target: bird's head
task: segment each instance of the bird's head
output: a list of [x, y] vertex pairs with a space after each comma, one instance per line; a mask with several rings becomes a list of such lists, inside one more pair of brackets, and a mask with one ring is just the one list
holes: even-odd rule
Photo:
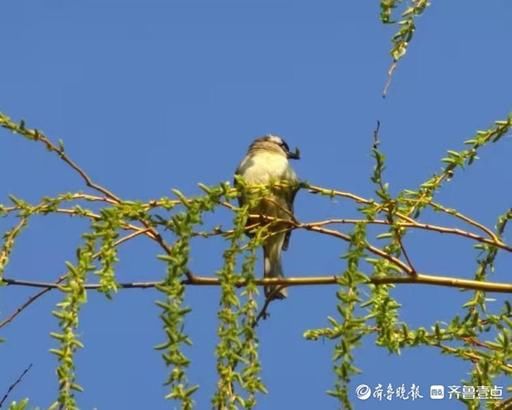
[[289, 147], [285, 140], [279, 136], [270, 134], [260, 137], [254, 140], [250, 147], [250, 150], [261, 150], [273, 152], [280, 153], [284, 155], [289, 159], [300, 159], [300, 152], [298, 148], [295, 148], [295, 151], [290, 151]]

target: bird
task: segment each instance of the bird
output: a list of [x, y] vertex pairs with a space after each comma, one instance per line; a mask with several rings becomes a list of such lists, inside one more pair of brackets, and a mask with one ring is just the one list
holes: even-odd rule
[[[264, 185], [271, 184], [270, 193], [249, 205], [249, 215], [259, 215], [284, 220], [294, 220], [294, 200], [299, 187], [299, 181], [295, 172], [288, 161], [300, 159], [300, 151], [296, 148], [294, 152], [290, 151], [289, 146], [283, 138], [277, 135], [268, 134], [257, 138], [251, 143], [245, 156], [240, 163], [235, 173], [235, 186], [240, 186], [239, 177], [243, 180], [247, 187], [254, 185]], [[289, 224], [272, 223], [268, 220], [270, 236], [263, 241], [263, 259], [264, 277], [284, 277], [281, 259], [281, 250], [287, 250], [291, 233]], [[267, 300], [282, 299], [287, 298], [287, 289], [281, 285], [264, 286], [264, 293]], [[239, 197], [239, 204], [242, 206], [249, 203], [247, 196], [242, 193]], [[246, 226], [253, 226], [261, 221], [261, 217], [256, 219], [249, 217]], [[252, 236], [250, 230], [247, 235]]]

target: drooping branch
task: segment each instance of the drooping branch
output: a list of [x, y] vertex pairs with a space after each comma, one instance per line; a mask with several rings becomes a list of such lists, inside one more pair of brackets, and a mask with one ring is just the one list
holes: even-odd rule
[[[512, 252], [512, 247], [502, 242], [490, 229], [480, 225], [468, 217], [458, 213], [458, 217], [472, 225], [490, 233], [490, 238], [483, 237], [469, 231], [419, 222], [410, 217], [403, 216], [403, 221], [394, 222], [397, 226], [454, 235], [497, 247], [508, 252]], [[350, 236], [337, 230], [326, 228], [331, 225], [357, 224], [362, 222], [379, 225], [390, 225], [390, 221], [383, 219], [374, 219], [369, 221], [360, 219], [338, 218], [309, 222], [284, 220], [268, 217], [262, 217], [270, 223], [288, 224], [290, 229], [303, 229], [338, 238], [350, 242]], [[457, 278], [451, 278], [427, 277], [423, 274], [419, 279], [410, 281], [405, 278], [394, 277], [383, 280], [379, 278], [380, 283], [409, 283], [426, 284], [492, 291], [508, 292], [506, 284], [488, 284], [484, 282], [469, 283]], [[21, 281], [8, 278], [4, 281], [9, 285], [30, 286], [43, 289], [33, 295], [5, 319], [0, 322], [0, 329], [8, 324], [26, 308], [50, 290], [59, 286], [61, 279], [54, 282]], [[334, 275], [325, 277], [301, 278], [288, 278], [279, 283], [285, 286], [310, 285], [327, 285], [337, 283]], [[378, 256], [387, 259], [404, 273], [412, 275], [413, 269], [410, 265], [374, 246], [367, 244], [367, 249]], [[153, 229], [140, 227], [129, 223], [122, 223], [123, 229], [133, 231], [118, 241], [117, 245], [141, 235], [145, 235], [154, 240]], [[87, 217], [93, 220], [100, 220], [100, 215], [79, 207], [71, 208], [53, 208], [54, 212], [63, 214]], [[370, 204], [374, 202], [350, 193], [315, 187], [316, 192], [328, 193], [329, 196], [340, 196], [349, 198], [359, 203]], [[193, 285], [217, 285], [216, 278], [204, 277], [195, 278], [190, 272], [185, 283]], [[193, 232], [192, 237], [208, 237], [217, 235], [228, 236], [232, 234], [232, 229], [225, 230], [216, 226], [211, 232]], [[120, 289], [156, 287], [157, 282], [135, 282], [121, 284]], [[104, 197], [96, 197], [78, 193], [70, 195], [68, 200], [74, 200], [83, 199], [93, 201], [103, 201]], [[52, 210], [48, 204], [41, 203], [32, 207], [39, 213], [43, 214]], [[20, 210], [18, 206], [4, 207], [4, 212], [13, 212]], [[164, 205], [158, 201], [151, 201], [151, 210]], [[86, 289], [97, 289], [100, 284], [87, 284]], [[256, 226], [247, 226], [247, 231], [252, 229]], [[267, 283], [263, 280], [259, 285]], [[435, 207], [442, 207], [438, 203]]]
[[[23, 303], [16, 308], [13, 312], [0, 322], [0, 329], [6, 326], [10, 323], [20, 314], [33, 303], [45, 294], [51, 290], [56, 288], [54, 287], [42, 287], [42, 290], [32, 295]], [[115, 246], [118, 246], [140, 235], [145, 234], [145, 230], [141, 229], [137, 229], [137, 230], [121, 238], [116, 241]], [[57, 286], [62, 283], [65, 278], [66, 273], [62, 274], [59, 277], [53, 284]], [[92, 256], [95, 259], [100, 255], [98, 254]], [[37, 286], [40, 288], [42, 286]]]
[[[119, 204], [122, 202], [120, 198], [108, 189], [97, 183], [70, 157], [65, 152], [63, 144], [56, 145], [46, 136], [37, 129], [30, 129], [25, 127], [25, 123], [22, 121], [18, 124], [5, 115], [0, 112], [0, 126], [9, 130], [14, 133], [20, 134], [26, 138], [33, 141], [40, 142], [51, 152], [56, 154], [80, 176], [86, 185], [92, 189], [105, 195], [105, 201], [114, 204]], [[146, 220], [140, 218], [140, 221], [147, 230], [148, 236], [155, 240], [168, 255], [171, 253], [171, 247], [163, 238], [156, 228], [155, 228]], [[190, 275], [189, 279], [193, 279]]]
[[[27, 130], [23, 123], [16, 124], [0, 114], [0, 125], [35, 141], [41, 142], [80, 175], [85, 185], [101, 194], [63, 194], [56, 198], [46, 198], [34, 206], [12, 197], [14, 206], [0, 206], [0, 215], [10, 214], [21, 220], [20, 230], [33, 215], [59, 214], [85, 218], [91, 221], [91, 232], [85, 233], [84, 238], [100, 238], [97, 243], [89, 242], [87, 263], [80, 278], [80, 291], [90, 290], [143, 289], [157, 288], [165, 293], [169, 303], [162, 303], [166, 333], [173, 336], [161, 345], [168, 360], [168, 342], [177, 338], [186, 342], [188, 337], [179, 329], [188, 309], [182, 303], [184, 286], [230, 286], [224, 294], [228, 314], [238, 314], [235, 287], [245, 288], [241, 294], [252, 292], [245, 308], [245, 329], [249, 342], [243, 344], [241, 352], [254, 359], [255, 333], [254, 328], [266, 315], [271, 299], [267, 298], [257, 315], [254, 286], [338, 286], [339, 307], [364, 302], [358, 298], [359, 286], [369, 285], [372, 294], [370, 315], [382, 329], [397, 323], [398, 315], [392, 312], [398, 305], [389, 293], [390, 285], [431, 285], [473, 290], [483, 292], [512, 293], [512, 284], [487, 281], [485, 277], [475, 276], [474, 280], [421, 273], [416, 270], [405, 249], [402, 238], [409, 228], [456, 236], [477, 242], [477, 246], [491, 254], [483, 263], [491, 266], [498, 251], [512, 252], [512, 247], [502, 239], [505, 225], [511, 217], [507, 214], [501, 217], [504, 223], [498, 223], [495, 231], [456, 210], [435, 203], [432, 198], [442, 184], [452, 178], [455, 169], [471, 163], [475, 157], [477, 149], [490, 141], [495, 142], [512, 127], [512, 118], [496, 123], [495, 127], [477, 135], [476, 139], [466, 142], [472, 148], [458, 153], [450, 150], [444, 169], [420, 187], [419, 192], [405, 191], [395, 197], [390, 194], [381, 176], [384, 165], [384, 156], [377, 158], [379, 175], [371, 180], [377, 183], [377, 200], [368, 199], [352, 193], [301, 183], [300, 187], [314, 194], [347, 199], [355, 202], [361, 215], [360, 219], [334, 218], [303, 223], [289, 212], [286, 220], [260, 215], [248, 215], [233, 203], [241, 191], [225, 183], [212, 187], [200, 186], [206, 195], [188, 198], [175, 189], [176, 199], [163, 198], [142, 203], [122, 199], [95, 182], [65, 153], [62, 145], [54, 144], [37, 130]], [[347, 269], [331, 275], [255, 279], [253, 267], [250, 276], [238, 273], [235, 254], [248, 252], [248, 245], [241, 239], [226, 254], [226, 277], [196, 275], [188, 270], [185, 255], [190, 251], [190, 239], [200, 237], [207, 238], [220, 235], [233, 242], [233, 237], [244, 238], [246, 233], [261, 235], [263, 242], [269, 236], [285, 231], [302, 229], [348, 242]], [[156, 243], [167, 254], [159, 257], [166, 261], [171, 276], [164, 281], [117, 283], [112, 266], [116, 260], [116, 245], [143, 234]], [[6, 278], [1, 282], [8, 286], [34, 287], [41, 289], [0, 323], [0, 328], [10, 323], [24, 310], [47, 292], [57, 288], [71, 295], [72, 290], [66, 281], [73, 266], [54, 282], [46, 282]], [[225, 229], [219, 226], [203, 231], [203, 216], [218, 207], [223, 207], [260, 222], [254, 225], [235, 224], [235, 228]], [[426, 207], [431, 207], [469, 225], [468, 229], [430, 224], [420, 221], [420, 211]], [[345, 326], [360, 326], [354, 310], [350, 309], [351, 320], [342, 311], [344, 325], [331, 321], [332, 328], [322, 332], [332, 335], [345, 334]], [[366, 226], [382, 225], [385, 231], [376, 238], [392, 238], [391, 244], [376, 246], [368, 241]], [[177, 384], [168, 397], [187, 397], [195, 391], [196, 385], [181, 393], [179, 379], [173, 379]], [[86, 274], [94, 269], [93, 259], [98, 260], [99, 283], [86, 283]], [[369, 279], [360, 269], [359, 265], [368, 256], [367, 261], [375, 268]], [[262, 197], [280, 186], [249, 187]], [[84, 209], [80, 207], [83, 202], [105, 203], [103, 208]], [[394, 352], [395, 341], [380, 335], [380, 341]], [[362, 328], [341, 340], [357, 340]], [[239, 322], [225, 328], [238, 334]], [[166, 242], [163, 232], [176, 239], [176, 243]], [[235, 370], [239, 364], [237, 359], [225, 368]], [[356, 225], [352, 233], [339, 226]], [[229, 347], [225, 352], [228, 359], [235, 356]], [[66, 383], [73, 383], [74, 372], [70, 372]], [[121, 231], [127, 231], [128, 235], [115, 241]], [[107, 274], [110, 281], [108, 287], [104, 287]], [[80, 205], [66, 204], [74, 200]], [[19, 229], [11, 230], [16, 235]]]

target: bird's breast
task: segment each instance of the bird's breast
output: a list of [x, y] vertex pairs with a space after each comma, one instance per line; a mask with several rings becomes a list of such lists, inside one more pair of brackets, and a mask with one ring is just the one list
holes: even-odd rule
[[294, 173], [289, 166], [287, 158], [281, 155], [270, 153], [259, 153], [256, 155], [250, 155], [245, 158], [240, 165], [239, 170], [239, 174], [249, 183], [264, 184], [274, 179], [293, 179], [289, 177]]

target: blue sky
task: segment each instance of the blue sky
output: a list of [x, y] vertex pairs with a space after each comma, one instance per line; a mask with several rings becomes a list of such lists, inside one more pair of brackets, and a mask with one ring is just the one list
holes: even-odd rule
[[[398, 67], [387, 99], [380, 98], [390, 60], [388, 52], [393, 29], [378, 22], [378, 2], [282, 0], [145, 0], [60, 1], [6, 0], [2, 4], [0, 86], [0, 110], [65, 142], [67, 152], [97, 180], [125, 199], [149, 199], [169, 195], [172, 187], [189, 194], [198, 193], [197, 182], [213, 184], [230, 179], [252, 138], [268, 132], [282, 134], [291, 146], [301, 148], [302, 160], [294, 163], [299, 176], [313, 183], [372, 197], [370, 145], [376, 119], [381, 121], [382, 147], [388, 158], [386, 176], [393, 192], [420, 184], [438, 170], [446, 149], [460, 149], [464, 140], [510, 112], [512, 59], [510, 55], [512, 4], [507, 0], [435, 2], [418, 21], [418, 29], [407, 56]], [[78, 396], [81, 409], [167, 409], [175, 406], [164, 400], [166, 370], [159, 354], [152, 347], [164, 339], [155, 301], [160, 297], [154, 290], [121, 291], [112, 302], [93, 292], [83, 309], [79, 332], [86, 348], [77, 354], [77, 375], [86, 392]], [[272, 305], [271, 318], [259, 326], [264, 380], [271, 394], [259, 397], [259, 409], [336, 409], [336, 402], [324, 393], [333, 383], [331, 342], [306, 342], [301, 336], [306, 329], [325, 326], [327, 315], [335, 315], [335, 287], [293, 288], [287, 301]], [[61, 296], [55, 292], [44, 297], [0, 333], [8, 342], [0, 346], [0, 393], [32, 362], [34, 367], [10, 398], [31, 397], [31, 403], [45, 408], [56, 398], [55, 358], [47, 351], [55, 345], [48, 333], [58, 328], [51, 311]], [[79, 177], [40, 147], [0, 130], [0, 201], [5, 203], [9, 193], [33, 202], [47, 195], [85, 189]], [[497, 215], [510, 206], [510, 173], [505, 170], [512, 153], [508, 137], [499, 144], [485, 149], [479, 161], [445, 186], [437, 199], [492, 226]], [[366, 341], [357, 354], [356, 364], [364, 371], [352, 384], [419, 384], [426, 398], [429, 384], [458, 384], [470, 367], [426, 348], [406, 351], [398, 358]], [[64, 271], [64, 260], [72, 260], [86, 223], [58, 216], [37, 217], [20, 239], [5, 275], [25, 279], [52, 280]], [[186, 327], [192, 338], [190, 380], [202, 386], [196, 395], [197, 409], [207, 408], [215, 385], [214, 353], [218, 288], [191, 288], [186, 301], [193, 309]], [[417, 268], [426, 273], [471, 277], [476, 253], [467, 241], [414, 232], [406, 243]], [[285, 271], [292, 276], [329, 274], [343, 271], [343, 243], [297, 231], [284, 258]], [[403, 305], [400, 317], [415, 327], [453, 318], [468, 295], [452, 289], [403, 286], [393, 293]], [[120, 281], [160, 279], [165, 269], [154, 257], [160, 250], [141, 238], [122, 247], [118, 275]], [[343, 201], [332, 201], [300, 193], [295, 207], [299, 218], [309, 220], [354, 215], [353, 207]], [[221, 266], [222, 242], [196, 242], [190, 266], [196, 272], [212, 275]], [[0, 319], [9, 313], [33, 292], [27, 289], [5, 288], [0, 290]], [[432, 408], [427, 398], [413, 404], [365, 402], [365, 408]], [[510, 260], [501, 256], [493, 279], [506, 281]], [[435, 408], [453, 409], [455, 405], [445, 400]], [[1, 220], [0, 229], [11, 225]], [[208, 222], [217, 223], [215, 214]]]

